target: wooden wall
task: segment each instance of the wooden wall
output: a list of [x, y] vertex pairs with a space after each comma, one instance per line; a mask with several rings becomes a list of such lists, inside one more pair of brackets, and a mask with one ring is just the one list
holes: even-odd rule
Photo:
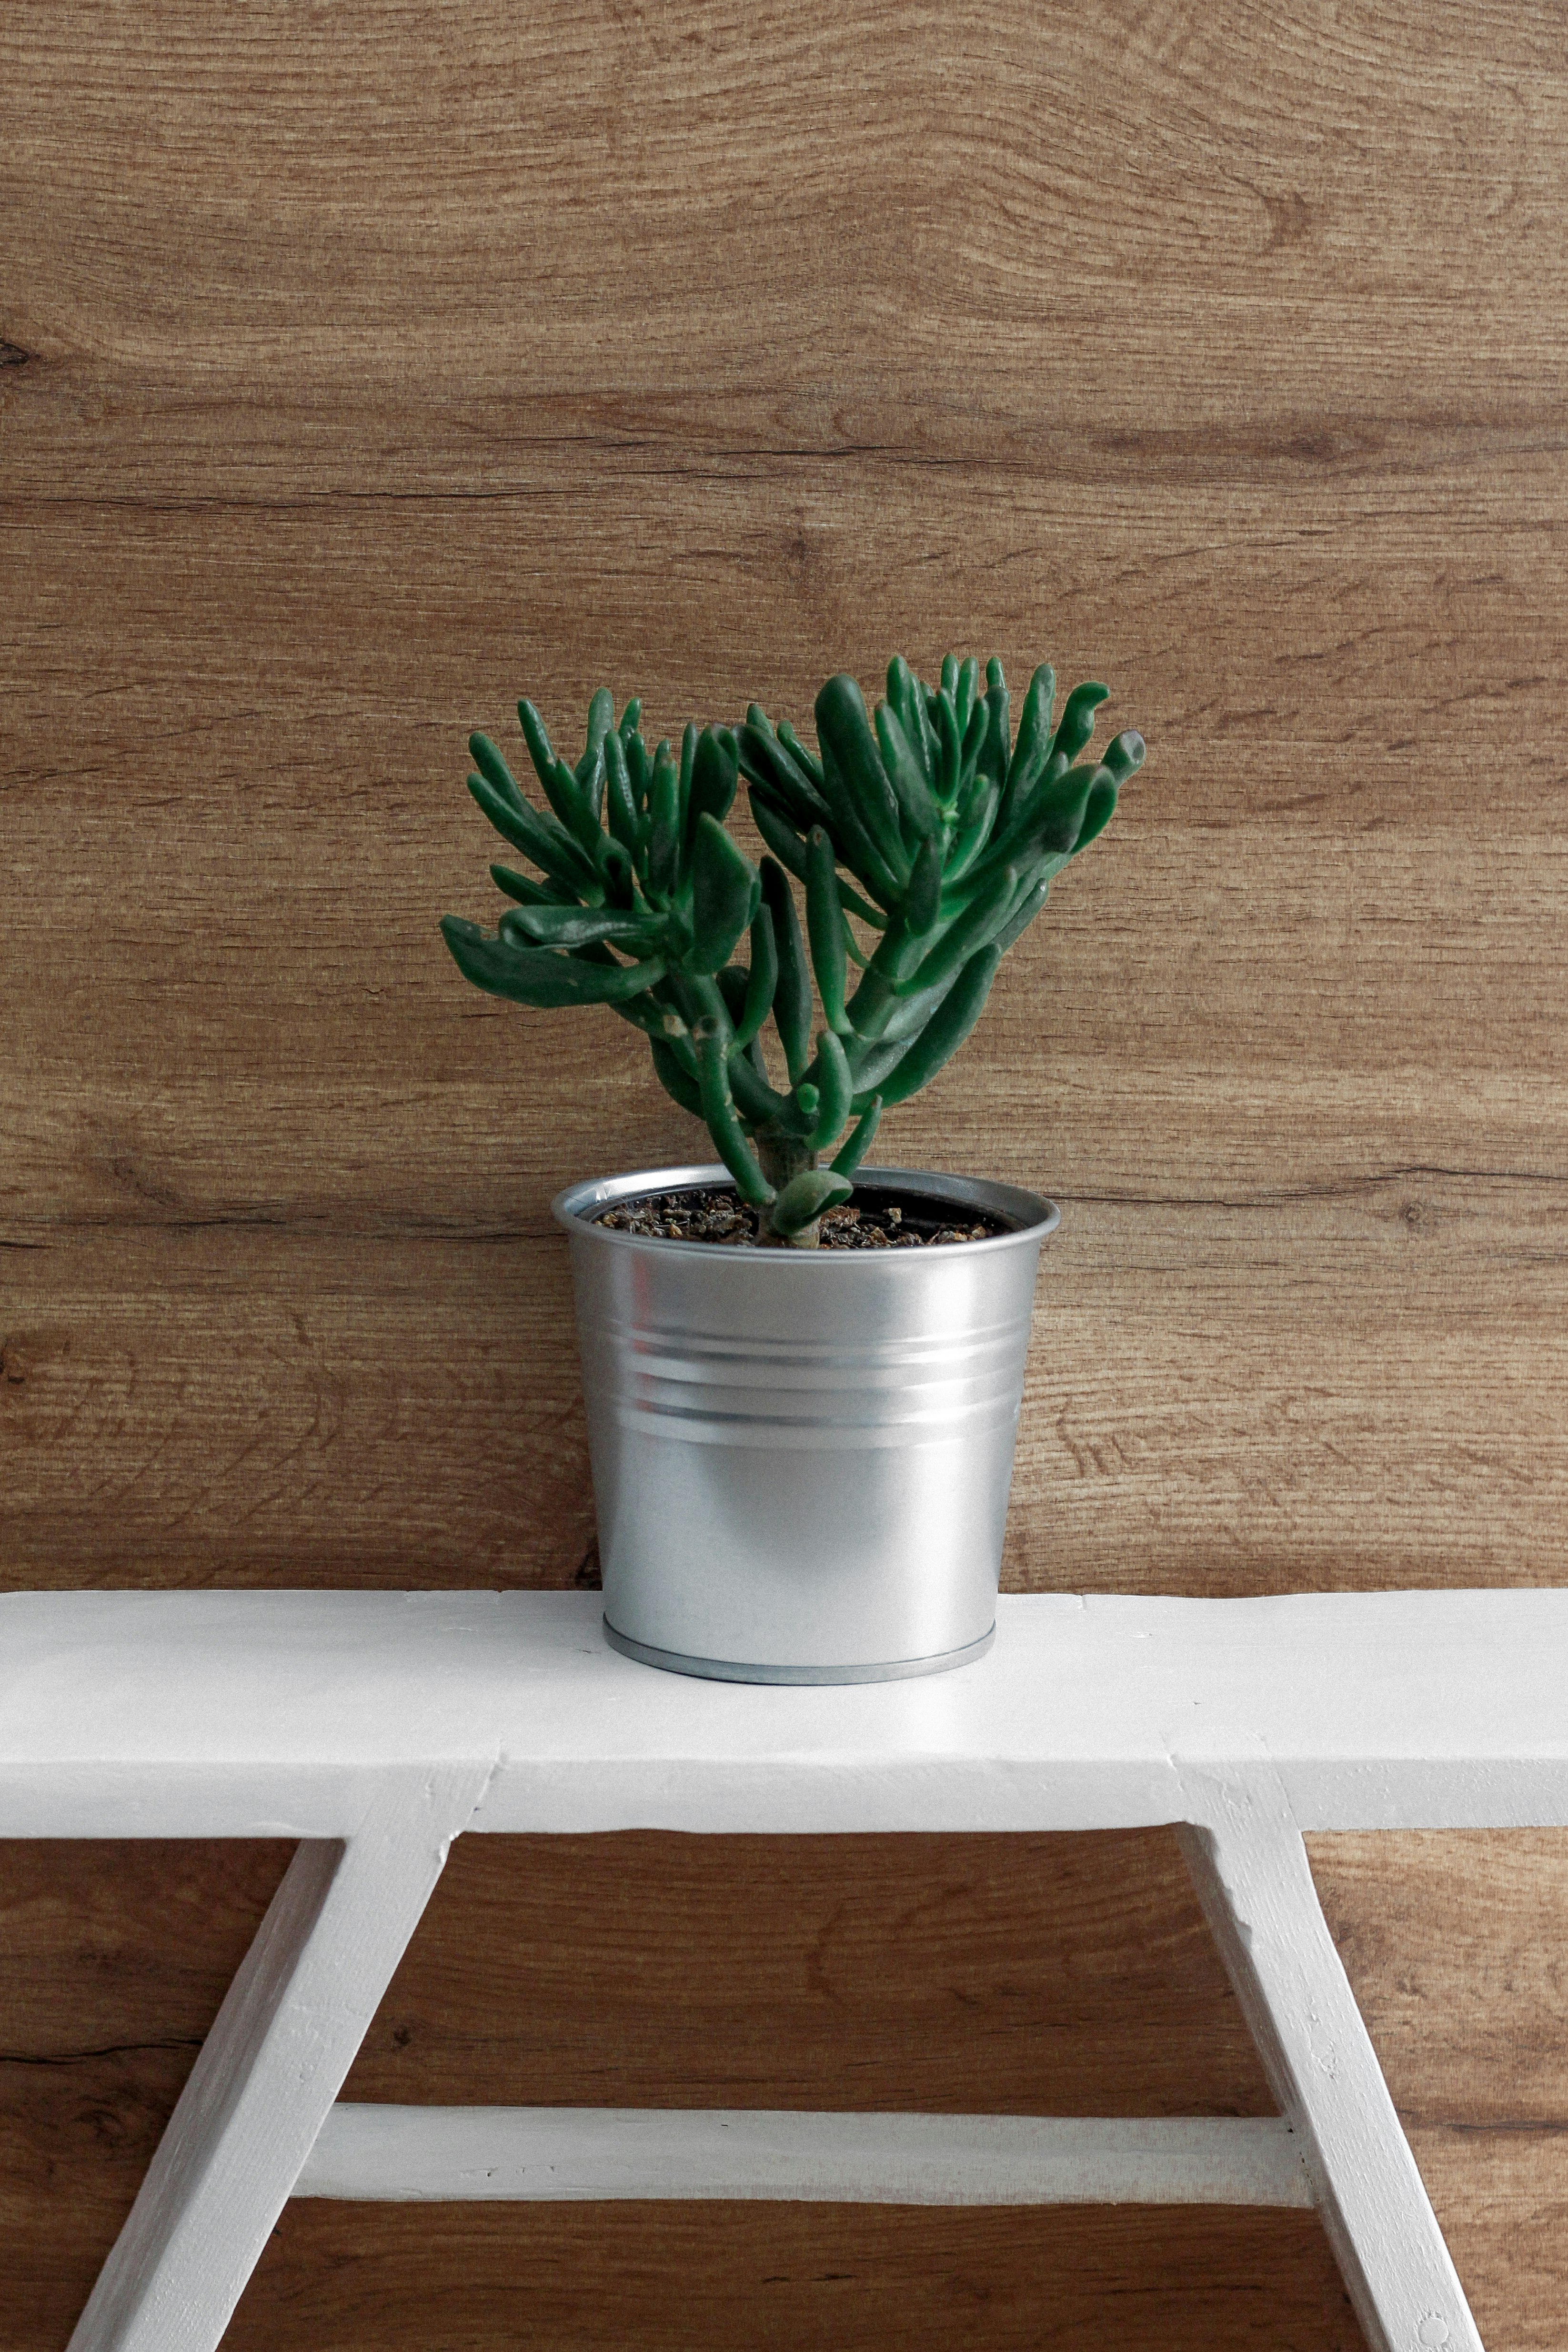
[[[1006, 1564], [1011, 1586], [1210, 1592], [1560, 1580], [1568, 1487], [1563, 522], [1568, 510], [1568, 26], [1557, 0], [781, 2], [775, 7], [471, 0], [12, 0], [0, 24], [0, 1579], [15, 1585], [591, 1583], [594, 1530], [563, 1259], [545, 1203], [568, 1177], [687, 1155], [695, 1138], [610, 1016], [530, 1015], [466, 992], [433, 924], [490, 900], [461, 740], [529, 691], [563, 731], [600, 681], [642, 689], [658, 730], [761, 698], [803, 721], [822, 675], [962, 647], [1103, 677], [1153, 749], [1114, 827], [1016, 953], [967, 1055], [885, 1132], [899, 1157], [1040, 1183], [1065, 1207], [1046, 1262]], [[1264, 2096], [1169, 1847], [1154, 1842], [801, 1851], [461, 1847], [359, 2068], [360, 2095], [833, 2100], [1237, 2112]], [[1354, 2328], [1310, 2216], [394, 2211], [292, 2206], [231, 2332], [243, 2347], [845, 2345], [1352, 2346]], [[281, 1856], [152, 1846], [127, 1853], [7, 1848], [0, 1873], [2, 2352], [60, 2347]], [[1568, 2064], [1554, 1951], [1568, 1923], [1568, 1843], [1456, 1838], [1319, 1842], [1313, 1862], [1491, 2350], [1558, 2345], [1568, 2285]]]

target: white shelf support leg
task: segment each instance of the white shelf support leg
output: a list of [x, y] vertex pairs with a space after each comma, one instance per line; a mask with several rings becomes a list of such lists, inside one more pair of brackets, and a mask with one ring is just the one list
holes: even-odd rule
[[[1276, 1773], [1262, 1766], [1243, 1780], [1210, 1780], [1202, 1820], [1182, 1830], [1183, 1847], [1198, 1895], [1285, 2116], [1296, 2131], [1333, 2251], [1372, 2352], [1483, 2352], [1482, 2344], [1321, 1906], [1302, 1840]], [[1194, 1795], [1208, 1776], [1189, 1770], [1184, 1776]]]
[[465, 1764], [383, 1776], [360, 1829], [349, 1840], [301, 1842], [199, 2053], [127, 2220], [70, 2339], [69, 2352], [215, 2352], [264, 2245], [297, 2179], [443, 1867], [451, 1839], [469, 1822], [491, 1774], [489, 1764]]

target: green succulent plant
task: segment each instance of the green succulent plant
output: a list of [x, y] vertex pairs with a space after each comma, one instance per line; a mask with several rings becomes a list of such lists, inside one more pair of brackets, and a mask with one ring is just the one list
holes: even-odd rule
[[[884, 1109], [908, 1099], [945, 1065], [979, 1018], [1002, 956], [1044, 905], [1052, 877], [1110, 822], [1120, 787], [1144, 760], [1142, 738], [1123, 731], [1099, 760], [1085, 759], [1103, 685], [1075, 688], [1053, 727], [1055, 678], [1048, 665], [1035, 670], [1014, 740], [1002, 665], [949, 657], [933, 689], [895, 657], [874, 717], [849, 676], [831, 677], [816, 698], [817, 753], [753, 703], [740, 729], [687, 726], [679, 756], [667, 740], [647, 751], [636, 699], [616, 718], [607, 689], [592, 698], [584, 751], [574, 767], [559, 758], [531, 702], [519, 704], [523, 735], [550, 813], [532, 806], [489, 737], [471, 736], [469, 790], [495, 828], [537, 868], [542, 881], [492, 865], [495, 883], [514, 903], [493, 934], [452, 916], [440, 928], [463, 974], [486, 991], [535, 1006], [606, 1003], [648, 1035], [657, 1076], [676, 1102], [703, 1121], [767, 1240], [811, 1246], [826, 1209], [845, 1200]], [[754, 866], [724, 829], [742, 772], [768, 856]], [[804, 936], [789, 877], [804, 885]], [[778, 1045], [772, 1065], [763, 1045], [770, 1022]]]

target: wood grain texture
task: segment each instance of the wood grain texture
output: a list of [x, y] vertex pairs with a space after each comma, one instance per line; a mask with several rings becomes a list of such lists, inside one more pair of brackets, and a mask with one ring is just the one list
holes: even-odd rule
[[342, 2095], [396, 2104], [741, 2106], [1111, 2116], [1273, 2113], [1262, 2070], [1197, 1907], [1171, 1832], [1033, 1837], [698, 1838], [650, 1833], [607, 1837], [476, 1837], [460, 1842], [379, 2011]]
[[289, 2206], [224, 2339], [225, 2352], [263, 2352], [296, 2341], [319, 2352], [378, 2352], [393, 2342], [451, 2352], [728, 2352], [741, 2343], [783, 2352], [1143, 2352], [1152, 2343], [1184, 2352], [1364, 2352], [1316, 2216], [1171, 2208], [954, 2213], [835, 2206], [384, 2207], [301, 2200]]
[[128, 2211], [197, 2053], [293, 1851], [286, 1842], [14, 1841], [0, 1842], [0, 2346], [4, 2352], [60, 2352]]
[[1568, 1938], [1568, 1832], [1439, 1832], [1312, 1836], [1308, 1846], [1325, 1912], [1489, 2352], [1553, 2352], [1562, 2340], [1568, 2191], [1568, 2058], [1562, 1955]]
[[824, 670], [963, 640], [1107, 676], [1155, 748], [1120, 824], [1016, 955], [969, 1055], [887, 1129], [889, 1151], [1047, 1184], [1068, 1211], [1048, 1272], [1006, 1569], [1009, 1582], [1233, 1591], [1307, 1584], [1550, 1579], [1562, 1557], [1564, 1190], [1562, 535], [1565, 70], [1552, 7], [1399, 9], [1035, 8], [595, 11], [260, 6], [222, 43], [193, 0], [13, 11], [2, 29], [11, 264], [0, 293], [7, 1009], [0, 1173], [10, 1580], [567, 1580], [590, 1562], [591, 1515], [551, 1190], [573, 1174], [689, 1152], [698, 1141], [609, 1016], [532, 1017], [473, 998], [443, 961], [434, 915], [484, 906], [484, 834], [460, 789], [462, 735], [528, 687], [563, 726], [603, 675], [641, 686], [658, 726], [763, 696], [802, 718]]
[[[1042, 1183], [1066, 1211], [1045, 1262], [1005, 1573], [1011, 1586], [1243, 1592], [1333, 1585], [1559, 1581], [1568, 1489], [1563, 686], [1568, 56], [1554, 0], [1353, 0], [1288, 13], [1240, 0], [641, 6], [260, 0], [221, 26], [198, 0], [12, 0], [0, 37], [0, 1580], [7, 1584], [592, 1582], [596, 1560], [563, 1254], [544, 1211], [569, 1177], [688, 1155], [698, 1142], [616, 1024], [505, 1011], [468, 992], [442, 960], [434, 917], [485, 907], [486, 835], [461, 791], [462, 738], [529, 690], [564, 729], [602, 679], [641, 688], [658, 728], [762, 698], [800, 719], [825, 672], [966, 645], [1108, 679], [1154, 749], [1113, 830], [1014, 958], [966, 1056], [886, 1129], [887, 1154]], [[1555, 2349], [1564, 2285], [1549, 2034], [1558, 1862], [1542, 1846], [1499, 1840], [1440, 1907], [1449, 1864], [1372, 1843], [1329, 1899], [1489, 2343]], [[940, 2243], [879, 2219], [854, 2244], [755, 2214], [726, 2221], [700, 2321], [715, 2342], [752, 2336], [793, 2278], [773, 2340], [878, 2342], [896, 2280], [900, 2329], [935, 2340], [1340, 2343], [1321, 2242], [1264, 2217], [996, 2221]], [[28, 2099], [6, 2242], [28, 2284], [4, 2352], [64, 2343], [71, 2293], [123, 2210], [249, 1898], [222, 1897], [199, 2000], [114, 1939], [157, 1890], [192, 1954], [199, 1872], [151, 1852], [90, 1865], [58, 1914], [104, 1932], [100, 1973], [47, 1964], [27, 1998]], [[376, 2342], [505, 2342], [529, 2294], [550, 2341], [579, 2341], [550, 2281], [604, 2236], [458, 2215], [437, 2261], [422, 2224], [291, 2210], [237, 2326], [270, 2345]], [[1060, 2095], [1133, 2095], [1105, 2058], [1114, 1990], [1165, 2024], [1127, 2044], [1154, 2094], [1241, 2097], [1237, 2048], [1148, 1858], [1124, 1891], [1161, 1963], [1141, 1978], [1095, 1905], [1047, 1873], [1061, 1931], [984, 1877], [931, 1876], [981, 1940], [1007, 1932]], [[485, 2026], [453, 1909], [401, 2049], [371, 2042], [367, 2070], [653, 2081], [602, 1952], [598, 2039]], [[895, 2102], [1010, 2077], [1005, 2031], [933, 2043], [938, 2002], [894, 1955], [881, 2039], [852, 2000], [786, 1999], [797, 2091], [856, 2064]], [[595, 2340], [676, 2337], [697, 2260], [667, 2217], [621, 2219]], [[658, 2013], [694, 2084], [752, 2065], [761, 2016], [705, 1984], [691, 2014], [735, 2036], [708, 2074], [673, 1963]], [[787, 1986], [810, 1939], [762, 1890], [731, 1957]], [[473, 1882], [470, 1931], [540, 1957], [522, 1893]], [[563, 1930], [605, 1896], [575, 1862], [533, 1885]], [[683, 1935], [718, 1937], [708, 1898], [678, 1885]]]

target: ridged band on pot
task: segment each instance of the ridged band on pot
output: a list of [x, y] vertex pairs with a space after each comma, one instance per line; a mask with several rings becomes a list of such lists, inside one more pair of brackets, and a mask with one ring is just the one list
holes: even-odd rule
[[552, 1204], [570, 1240], [609, 1639], [646, 1661], [721, 1679], [848, 1683], [936, 1671], [979, 1654], [991, 1636], [1040, 1243], [1059, 1222], [1056, 1205], [1007, 1184], [896, 1169], [861, 1169], [856, 1184], [972, 1208], [1007, 1228], [983, 1242], [856, 1251], [726, 1246], [638, 1235], [591, 1222], [610, 1205], [692, 1187], [732, 1189], [721, 1166], [682, 1166], [591, 1181], [565, 1189]]

